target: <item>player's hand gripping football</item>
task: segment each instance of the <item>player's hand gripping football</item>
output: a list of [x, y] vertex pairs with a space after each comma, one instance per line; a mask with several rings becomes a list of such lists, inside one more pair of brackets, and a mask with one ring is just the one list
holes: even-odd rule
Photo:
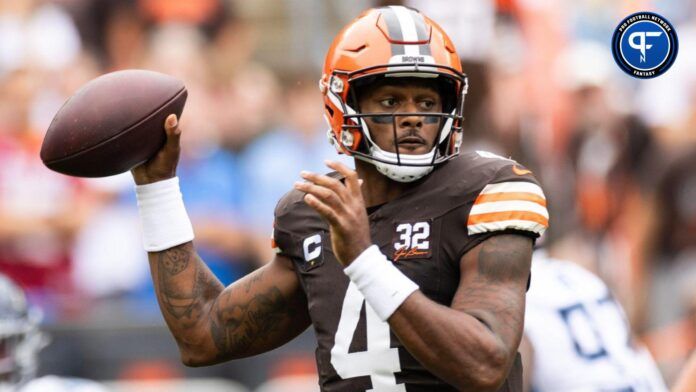
[[181, 131], [178, 125], [178, 120], [175, 114], [171, 114], [166, 118], [164, 126], [166, 135], [166, 141], [163, 147], [154, 156], [144, 163], [130, 170], [137, 185], [142, 185], [164, 180], [174, 177], [176, 174], [176, 168], [178, 163], [180, 151], [180, 141]]
[[344, 183], [337, 179], [324, 175], [302, 171], [301, 175], [307, 182], [295, 182], [295, 188], [306, 193], [304, 200], [308, 205], [316, 210], [330, 225], [330, 229], [333, 251], [339, 262], [344, 266], [348, 265], [367, 248], [372, 245], [368, 219], [365, 206], [360, 187], [362, 181], [358, 179], [357, 173], [340, 163], [327, 161], [327, 166], [343, 175], [345, 179]]

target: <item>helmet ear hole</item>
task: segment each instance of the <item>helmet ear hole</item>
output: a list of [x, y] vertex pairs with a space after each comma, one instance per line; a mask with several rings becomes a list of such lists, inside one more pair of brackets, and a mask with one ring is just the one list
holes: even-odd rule
[[359, 151], [358, 149], [362, 142], [362, 133], [357, 130], [353, 130], [343, 129], [340, 134], [339, 138], [330, 138], [333, 134], [332, 130], [327, 131], [329, 132], [330, 143], [336, 147], [339, 152], [345, 153], [352, 156], [352, 152]]
[[360, 145], [362, 139], [362, 135], [360, 131], [356, 130], [343, 130], [341, 134], [341, 142], [344, 147], [352, 151], [356, 151]]
[[327, 112], [328, 112], [330, 117], [333, 118], [334, 116], [334, 111], [329, 105], [325, 105], [325, 108]]

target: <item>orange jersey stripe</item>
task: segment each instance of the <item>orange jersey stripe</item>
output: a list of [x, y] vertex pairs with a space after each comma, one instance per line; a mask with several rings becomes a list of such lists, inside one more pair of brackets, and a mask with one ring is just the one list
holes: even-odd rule
[[511, 220], [525, 220], [535, 222], [547, 227], [548, 227], [548, 219], [541, 215], [533, 212], [525, 211], [508, 211], [504, 212], [499, 212], [470, 215], [468, 221], [467, 225], [476, 225], [474, 224]]
[[474, 205], [483, 203], [487, 202], [506, 201], [527, 201], [534, 202], [542, 206], [546, 207], [546, 200], [538, 195], [533, 193], [523, 192], [501, 192], [503, 193], [480, 194], [475, 201]]

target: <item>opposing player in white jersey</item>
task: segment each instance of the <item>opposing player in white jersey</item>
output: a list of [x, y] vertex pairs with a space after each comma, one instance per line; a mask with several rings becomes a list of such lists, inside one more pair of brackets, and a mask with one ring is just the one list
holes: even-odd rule
[[531, 284], [526, 300], [524, 336], [520, 349], [523, 358], [525, 390], [538, 392], [553, 391], [575, 392], [586, 391], [614, 391], [618, 392], [667, 391], [666, 387], [650, 354], [632, 339], [628, 322], [620, 305], [615, 301], [606, 285], [596, 276], [572, 262], [549, 258], [544, 251], [536, 251], [533, 258]]
[[39, 351], [48, 344], [48, 336], [39, 330], [40, 311], [29, 306], [25, 293], [21, 288], [6, 276], [0, 273], [0, 392], [107, 392], [107, 388], [96, 382], [83, 379], [54, 376], [46, 376], [35, 378], [39, 363]]

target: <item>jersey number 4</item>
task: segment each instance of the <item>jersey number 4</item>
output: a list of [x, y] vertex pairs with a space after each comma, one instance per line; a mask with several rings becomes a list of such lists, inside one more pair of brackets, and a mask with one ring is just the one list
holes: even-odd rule
[[[394, 372], [401, 371], [398, 349], [390, 347], [390, 329], [388, 323], [381, 320], [364, 298], [355, 285], [351, 282], [348, 287], [341, 311], [341, 316], [335, 337], [335, 342], [331, 352], [331, 363], [340, 377], [344, 379], [363, 376], [369, 376], [371, 380], [373, 391], [383, 391], [406, 392], [404, 384], [397, 384]], [[363, 303], [365, 307], [367, 336], [367, 351], [353, 352], [348, 352], [358, 325]]]

